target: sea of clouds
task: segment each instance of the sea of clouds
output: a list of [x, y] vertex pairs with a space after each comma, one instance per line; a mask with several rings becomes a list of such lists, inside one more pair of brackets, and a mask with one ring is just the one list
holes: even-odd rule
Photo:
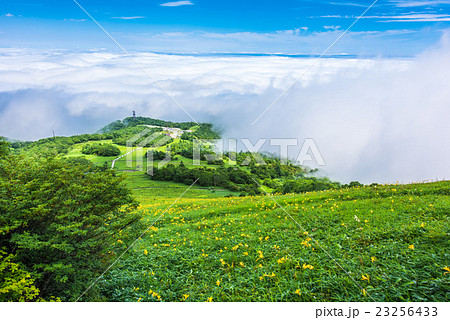
[[[450, 178], [450, 110], [450, 47], [445, 35], [439, 44], [414, 58], [404, 59], [320, 59], [255, 125], [251, 123], [313, 64], [314, 58], [294, 58], [275, 56], [191, 56], [132, 53], [132, 58], [141, 65], [148, 75], [126, 55], [97, 51], [0, 49], [0, 135], [14, 139], [31, 140], [51, 136], [53, 129], [58, 136], [94, 132], [109, 122], [129, 116], [134, 109], [138, 115], [177, 121], [188, 121], [192, 120], [153, 80], [162, 87], [199, 122], [213, 122], [222, 129], [226, 138], [248, 138], [255, 143], [259, 138], [297, 138], [300, 146], [289, 148], [289, 155], [295, 159], [305, 138], [313, 138], [327, 165], [321, 168], [323, 173], [344, 182], [355, 180], [366, 182], [407, 182]], [[263, 149], [277, 151], [267, 143]], [[316, 167], [314, 161], [305, 165]]]

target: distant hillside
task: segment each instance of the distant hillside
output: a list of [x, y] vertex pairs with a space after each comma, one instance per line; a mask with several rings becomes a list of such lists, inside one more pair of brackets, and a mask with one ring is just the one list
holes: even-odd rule
[[[220, 138], [220, 132], [212, 127], [214, 126], [209, 123], [179, 122], [181, 123], [143, 117], [136, 117], [135, 119], [129, 117], [122, 120], [118, 120], [111, 123], [100, 129], [97, 133], [76, 135], [68, 137], [59, 136], [40, 139], [36, 141], [10, 141], [11, 147], [17, 151], [41, 151], [50, 149], [59, 154], [66, 154], [71, 146], [77, 144], [91, 141], [110, 140], [119, 145], [126, 145], [126, 141], [143, 130], [141, 126], [147, 125], [176, 128], [184, 130], [195, 128], [195, 132], [187, 134], [181, 138], [187, 140], [191, 140], [196, 138], [205, 139], [215, 139]], [[163, 129], [155, 128], [150, 128], [154, 133]]]
[[[267, 191], [278, 193], [299, 193], [348, 187], [326, 178], [318, 178], [310, 176], [308, 170], [291, 162], [284, 164], [276, 157], [259, 153], [255, 154], [250, 152], [226, 152], [218, 156], [214, 150], [207, 146], [203, 146], [198, 149], [201, 162], [200, 166], [193, 165], [195, 154], [195, 139], [221, 139], [221, 134], [211, 123], [174, 122], [142, 117], [130, 118], [115, 121], [105, 126], [96, 133], [77, 135], [66, 137], [51, 137], [32, 142], [14, 142], [10, 144], [14, 153], [40, 154], [47, 152], [64, 157], [75, 157], [86, 158], [99, 166], [111, 167], [114, 160], [116, 170], [129, 170], [126, 164], [126, 158], [116, 159], [118, 156], [126, 154], [131, 140], [134, 147], [140, 146], [144, 143], [143, 153], [147, 158], [147, 152], [152, 149], [153, 173], [149, 178], [155, 181], [161, 181], [181, 183], [189, 185], [198, 179], [198, 185], [203, 187], [222, 188], [245, 195], [252, 195], [263, 194]], [[158, 163], [168, 157], [172, 160], [160, 168]], [[145, 171], [149, 169], [146, 160], [138, 165]], [[357, 182], [353, 182], [349, 187], [362, 186]], [[263, 160], [264, 166], [257, 163], [256, 158]], [[153, 134], [150, 146], [147, 140]], [[145, 128], [147, 134], [141, 134]]]
[[137, 126], [138, 125], [151, 125], [165, 127], [179, 128], [183, 130], [187, 130], [197, 125], [197, 123], [193, 122], [180, 122], [180, 123], [162, 120], [149, 118], [145, 117], [137, 117], [135, 118], [131, 117], [127, 117], [126, 119], [120, 120], [115, 121], [107, 125], [99, 130], [98, 133], [106, 133], [119, 130], [124, 128]]

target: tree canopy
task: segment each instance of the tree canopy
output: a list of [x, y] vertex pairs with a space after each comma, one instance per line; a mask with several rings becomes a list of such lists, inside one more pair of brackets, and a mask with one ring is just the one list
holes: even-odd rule
[[86, 283], [92, 281], [96, 275], [102, 271], [115, 256], [115, 251], [122, 248], [124, 242], [133, 237], [138, 230], [136, 223], [141, 218], [133, 211], [137, 205], [123, 181], [112, 171], [49, 156], [31, 157], [13, 155], [3, 158], [0, 162], [0, 254], [1, 258], [0, 271], [1, 282], [7, 283], [15, 264], [20, 267], [21, 273], [15, 273], [16, 278], [25, 277], [29, 283], [28, 289], [19, 289], [3, 296], [4, 300], [17, 301], [21, 299], [32, 300], [36, 287], [39, 291], [39, 298], [48, 299], [59, 297], [63, 300], [75, 299], [86, 287]]

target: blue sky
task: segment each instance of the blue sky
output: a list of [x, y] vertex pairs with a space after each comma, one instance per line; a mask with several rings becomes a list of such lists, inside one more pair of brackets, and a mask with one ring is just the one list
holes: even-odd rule
[[[160, 52], [206, 53], [213, 52], [241, 52], [318, 54], [352, 23], [373, 1], [369, 0], [352, 1], [290, 0], [267, 1], [235, 0], [220, 1], [200, 0], [166, 2], [162, 0], [110, 0], [106, 1], [92, 0], [78, 0], [80, 4], [127, 49]], [[402, 56], [415, 55], [440, 39], [443, 30], [450, 28], [450, 0], [426, 1], [380, 0], [351, 30], [349, 34], [332, 50], [332, 54], [387, 55]], [[118, 50], [116, 46], [86, 15], [73, 0], [3, 0], [0, 6], [0, 47], [11, 47], [93, 49], [104, 48], [110, 50]]]

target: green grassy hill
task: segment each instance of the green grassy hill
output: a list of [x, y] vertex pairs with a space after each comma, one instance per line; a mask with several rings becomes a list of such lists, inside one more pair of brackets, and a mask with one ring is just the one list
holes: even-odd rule
[[[110, 253], [112, 257], [117, 257], [128, 248], [117, 264], [97, 282], [98, 300], [119, 301], [375, 301], [448, 301], [450, 297], [450, 232], [449, 228], [450, 194], [450, 182], [423, 183], [404, 185], [382, 185], [347, 188], [325, 181], [324, 185], [333, 190], [289, 194], [265, 194], [265, 190], [274, 193], [275, 187], [265, 186], [258, 196], [239, 197], [242, 193], [231, 188], [202, 186], [197, 183], [187, 191], [188, 185], [171, 181], [155, 181], [145, 174], [146, 162], [134, 162], [132, 167], [127, 166], [126, 159], [122, 158], [114, 165], [117, 175], [122, 176], [140, 204], [138, 212], [149, 231], [130, 249], [120, 239], [120, 233], [110, 241], [116, 246]], [[100, 166], [106, 163], [108, 168], [117, 156], [105, 157], [81, 154], [84, 145], [94, 143], [112, 144], [119, 148], [122, 155], [129, 151], [122, 142], [141, 129], [142, 123], [159, 124], [158, 120], [139, 119], [139, 124], [133, 124], [129, 119], [108, 125], [99, 134], [29, 143], [17, 143], [16, 150], [28, 153], [45, 148], [56, 148], [61, 156], [68, 158], [84, 157]], [[298, 167], [280, 167], [274, 168], [292, 170], [292, 176], [286, 175], [276, 179], [263, 179], [268, 173], [256, 166], [240, 168], [263, 184], [275, 182], [282, 186], [284, 179], [304, 179], [309, 182]], [[182, 141], [190, 141], [195, 134], [213, 135], [212, 127], [162, 122], [162, 124], [195, 131], [182, 139], [173, 139], [156, 150], [164, 151], [167, 146], [176, 147]], [[179, 153], [175, 162], [177, 166], [182, 161], [187, 168], [192, 168], [192, 160]], [[201, 165], [209, 169], [229, 168], [229, 164], [213, 165], [203, 160]]]

